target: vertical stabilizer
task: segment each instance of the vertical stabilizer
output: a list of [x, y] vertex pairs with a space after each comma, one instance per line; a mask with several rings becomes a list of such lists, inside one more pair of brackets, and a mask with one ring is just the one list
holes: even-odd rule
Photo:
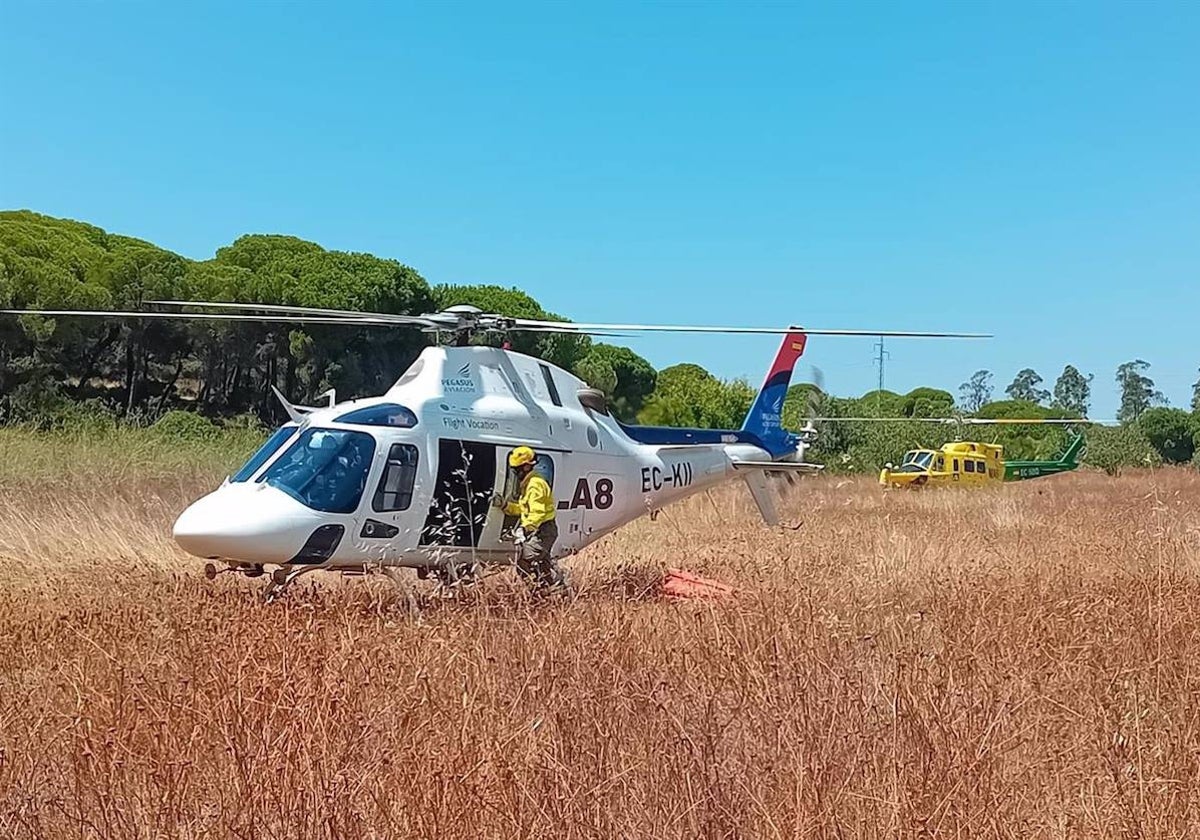
[[806, 343], [806, 336], [798, 327], [786, 334], [761, 388], [744, 421], [742, 430], [756, 435], [772, 455], [777, 457], [788, 453], [793, 447], [792, 437], [782, 428], [782, 410], [795, 365], [803, 354]]
[[772, 527], [778, 525], [780, 520], [776, 504], [764, 470], [755, 470], [748, 473], [745, 477], [745, 481], [765, 524]]
[[1084, 444], [1084, 436], [1081, 434], [1075, 436], [1060, 459], [1060, 463], [1066, 466], [1072, 467], [1077, 466], [1077, 460]]

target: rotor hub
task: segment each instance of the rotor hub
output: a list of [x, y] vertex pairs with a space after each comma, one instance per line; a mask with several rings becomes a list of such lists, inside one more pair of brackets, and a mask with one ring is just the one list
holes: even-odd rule
[[436, 313], [429, 313], [419, 316], [424, 323], [421, 328], [423, 332], [437, 334], [450, 333], [461, 343], [478, 333], [505, 333], [517, 328], [517, 319], [486, 312], [475, 306], [463, 304], [453, 306]]

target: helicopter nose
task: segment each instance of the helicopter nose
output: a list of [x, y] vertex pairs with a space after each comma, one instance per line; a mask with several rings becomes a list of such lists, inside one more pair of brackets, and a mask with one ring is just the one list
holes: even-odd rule
[[296, 556], [314, 531], [323, 524], [321, 516], [305, 507], [277, 489], [263, 485], [228, 485], [196, 501], [179, 516], [173, 527], [173, 536], [177, 544], [189, 554], [208, 559], [228, 559], [261, 563], [284, 563]]

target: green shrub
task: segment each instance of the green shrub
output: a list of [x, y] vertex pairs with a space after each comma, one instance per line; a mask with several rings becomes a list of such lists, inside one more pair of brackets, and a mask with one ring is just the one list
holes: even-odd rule
[[233, 416], [226, 419], [221, 423], [222, 428], [231, 431], [261, 433], [265, 428], [262, 422], [255, 414], [245, 413]]
[[1162, 459], [1142, 429], [1137, 424], [1127, 424], [1115, 427], [1097, 427], [1088, 433], [1086, 450], [1083, 460], [1087, 464], [1102, 469], [1110, 475], [1117, 475], [1123, 468], [1136, 467], [1158, 466], [1162, 465]]
[[1192, 460], [1195, 447], [1193, 437], [1193, 418], [1189, 413], [1179, 409], [1160, 407], [1147, 409], [1136, 422], [1151, 444], [1167, 463], [1187, 463]]
[[151, 427], [156, 436], [166, 439], [181, 441], [208, 441], [216, 439], [220, 434], [220, 429], [208, 419], [194, 412], [174, 410], [166, 413]]
[[51, 380], [39, 377], [25, 382], [18, 386], [0, 402], [0, 423], [23, 426], [42, 431], [75, 431], [87, 434], [109, 431], [116, 427], [117, 418], [110, 408], [99, 399], [74, 401], [64, 394], [59, 385]]

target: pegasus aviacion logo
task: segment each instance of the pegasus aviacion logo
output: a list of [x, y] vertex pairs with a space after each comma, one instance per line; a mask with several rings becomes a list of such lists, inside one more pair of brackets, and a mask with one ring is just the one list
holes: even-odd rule
[[442, 383], [444, 391], [448, 393], [469, 393], [475, 391], [475, 382], [471, 375], [470, 366], [469, 362], [462, 365], [455, 371], [456, 376], [452, 378], [443, 378]]

